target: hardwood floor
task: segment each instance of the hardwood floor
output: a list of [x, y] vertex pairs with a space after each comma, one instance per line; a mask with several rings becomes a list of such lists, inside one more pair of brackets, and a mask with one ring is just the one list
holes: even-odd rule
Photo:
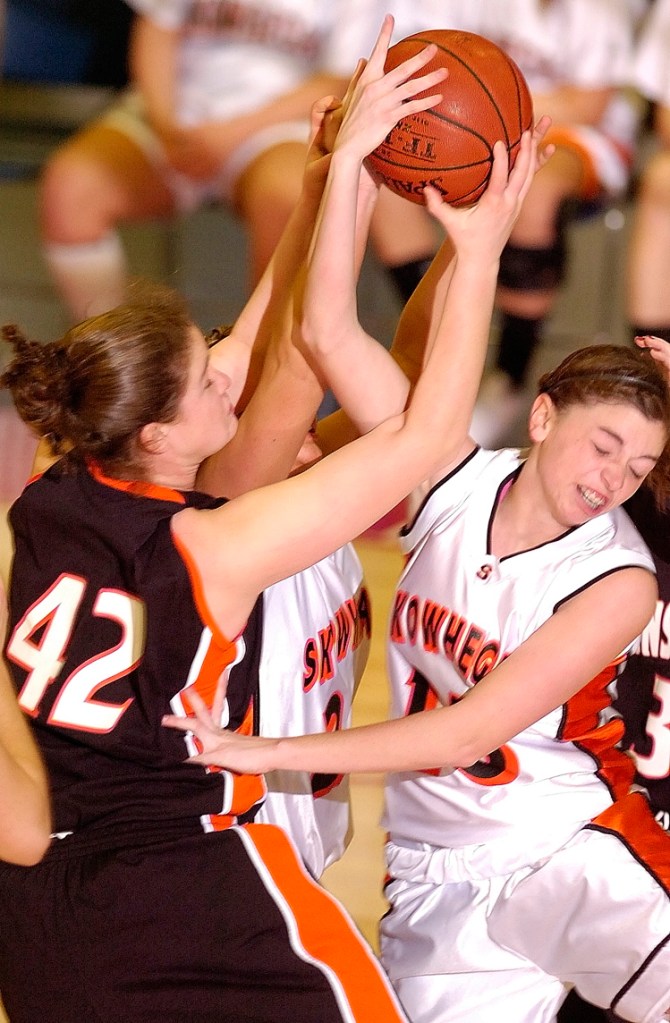
[[[379, 824], [383, 800], [381, 775], [353, 775], [351, 781], [354, 828], [353, 839], [343, 858], [327, 870], [322, 882], [343, 903], [370, 943], [377, 950], [377, 924], [386, 907], [382, 892], [384, 873], [383, 849], [384, 834]], [[358, 725], [387, 718], [388, 712], [388, 692], [385, 667], [385, 643], [387, 619], [396, 583], [402, 567], [402, 559], [395, 537], [395, 528], [383, 533], [368, 536], [356, 542], [356, 546], [363, 565], [372, 603], [373, 631], [369, 661], [354, 703], [354, 724]]]

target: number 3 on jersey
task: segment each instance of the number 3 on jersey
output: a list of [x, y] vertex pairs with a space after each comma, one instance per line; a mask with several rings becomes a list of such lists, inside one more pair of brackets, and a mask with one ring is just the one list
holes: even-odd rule
[[[143, 653], [145, 630], [145, 608], [141, 600], [121, 591], [103, 589], [98, 592], [93, 608], [94, 616], [116, 621], [120, 628], [121, 636], [116, 646], [102, 652], [75, 669], [64, 682], [49, 714], [48, 723], [76, 729], [104, 733], [114, 728], [133, 699], [117, 704], [93, 699], [95, 694], [105, 686], [125, 676], [135, 668]], [[7, 657], [28, 672], [19, 696], [19, 704], [29, 715], [36, 716], [47, 689], [59, 675], [66, 660], [66, 652], [87, 583], [79, 577], [63, 574], [29, 609], [15, 627], [6, 649]]]
[[653, 780], [666, 778], [670, 773], [670, 680], [656, 673], [654, 679], [653, 700], [653, 709], [649, 711], [646, 723], [646, 732], [652, 743], [648, 754], [644, 756], [633, 746], [639, 772], [646, 778]]

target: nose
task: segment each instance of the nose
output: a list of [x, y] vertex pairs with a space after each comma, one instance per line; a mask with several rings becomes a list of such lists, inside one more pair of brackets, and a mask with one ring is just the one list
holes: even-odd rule
[[211, 371], [214, 375], [214, 379], [217, 392], [221, 395], [225, 394], [230, 390], [232, 382], [230, 376], [226, 373], [213, 367], [212, 366]]
[[625, 466], [617, 461], [608, 463], [602, 470], [602, 477], [605, 484], [609, 491], [613, 493], [619, 491], [622, 487], [624, 483], [626, 472]]

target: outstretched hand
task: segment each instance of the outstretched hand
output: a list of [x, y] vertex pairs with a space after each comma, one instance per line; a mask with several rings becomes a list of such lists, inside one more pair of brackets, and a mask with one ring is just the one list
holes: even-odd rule
[[387, 14], [369, 59], [358, 67], [345, 97], [343, 118], [334, 145], [334, 151], [345, 149], [361, 160], [377, 147], [401, 118], [434, 107], [443, 98], [439, 92], [416, 99], [417, 94], [439, 85], [448, 74], [447, 69], [439, 69], [422, 76], [414, 77], [435, 55], [437, 48], [432, 44], [387, 73], [384, 67], [394, 25], [393, 18]]
[[202, 752], [188, 758], [188, 763], [227, 768], [241, 774], [262, 774], [272, 769], [270, 754], [276, 745], [276, 740], [244, 735], [218, 726], [216, 722], [216, 710], [211, 711], [196, 691], [189, 691], [189, 701], [193, 709], [193, 715], [186, 717], [174, 715], [165, 715], [161, 721], [164, 726], [191, 733], [201, 746]]
[[437, 188], [428, 185], [424, 191], [426, 206], [434, 218], [442, 225], [454, 244], [457, 252], [480, 252], [484, 256], [497, 259], [506, 243], [536, 173], [552, 155], [554, 146], [540, 147], [552, 121], [547, 117], [541, 117], [533, 131], [524, 132], [515, 163], [510, 172], [506, 146], [502, 141], [496, 142], [493, 152], [493, 163], [487, 188], [477, 203], [471, 207], [457, 208], [445, 202]]
[[356, 85], [366, 65], [365, 59], [360, 59], [352, 76], [342, 99], [332, 95], [325, 96], [314, 103], [311, 110], [310, 133], [305, 174], [305, 182], [308, 186], [312, 185], [316, 188], [322, 188], [329, 168], [331, 155], [345, 114], [350, 106]]

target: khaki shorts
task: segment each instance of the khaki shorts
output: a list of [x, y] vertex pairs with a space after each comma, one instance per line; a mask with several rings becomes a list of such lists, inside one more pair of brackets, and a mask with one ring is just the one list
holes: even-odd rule
[[114, 129], [132, 140], [159, 170], [174, 197], [177, 209], [181, 212], [188, 212], [214, 201], [231, 201], [237, 180], [258, 155], [279, 144], [292, 141], [308, 143], [310, 123], [306, 120], [287, 121], [268, 126], [248, 138], [235, 150], [216, 176], [207, 181], [196, 181], [172, 169], [167, 163], [161, 142], [146, 118], [140, 95], [128, 91], [99, 119], [98, 124]]

